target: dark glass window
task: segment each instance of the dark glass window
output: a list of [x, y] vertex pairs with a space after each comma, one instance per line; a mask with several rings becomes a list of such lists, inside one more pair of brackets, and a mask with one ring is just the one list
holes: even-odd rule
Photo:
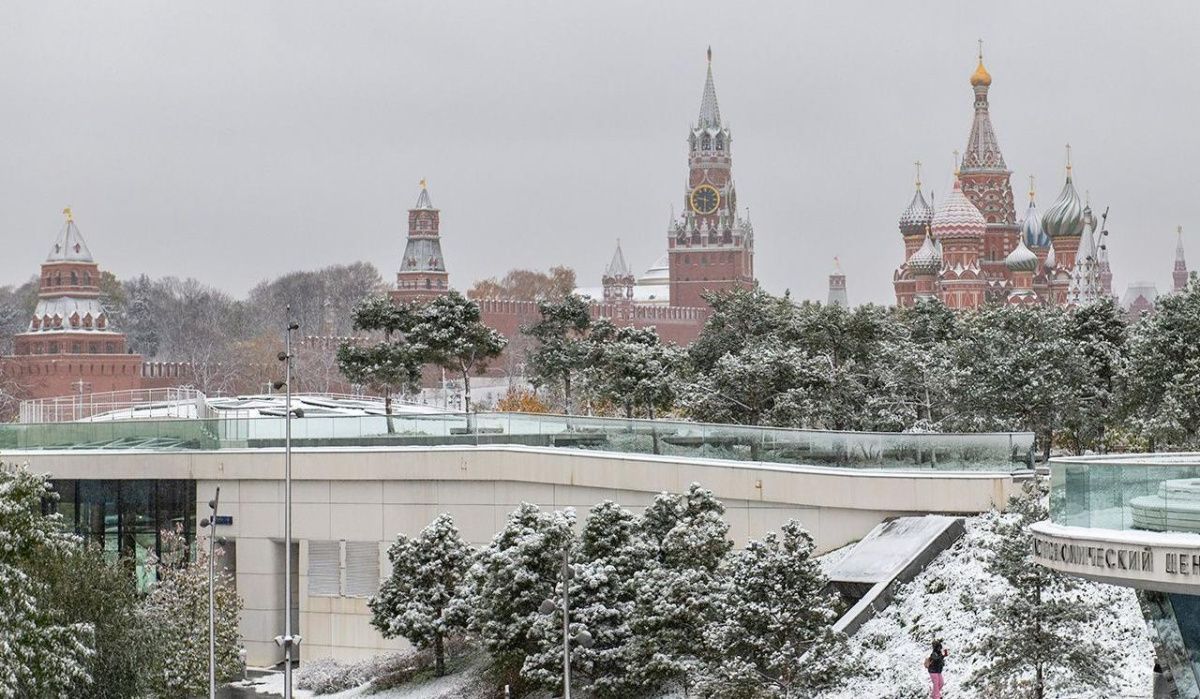
[[79, 501], [79, 534], [88, 540], [99, 544], [107, 554], [114, 557], [118, 554], [119, 536], [119, 520], [117, 504], [117, 481], [82, 480], [78, 483]]

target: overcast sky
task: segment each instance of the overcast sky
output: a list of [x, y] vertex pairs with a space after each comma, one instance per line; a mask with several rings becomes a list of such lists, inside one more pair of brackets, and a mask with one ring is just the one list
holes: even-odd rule
[[903, 257], [895, 220], [912, 195], [912, 161], [924, 160], [926, 188], [941, 196], [951, 186], [952, 152], [965, 146], [972, 117], [971, 73], [980, 36], [991, 75], [992, 121], [1012, 175], [1020, 216], [1029, 173], [1036, 176], [1043, 211], [1061, 188], [1065, 143], [1072, 143], [1077, 184], [1099, 212], [1110, 206], [1110, 248], [1117, 290], [1141, 278], [1169, 287], [1177, 223], [1200, 266], [1200, 227], [1197, 47], [1200, 3], [950, 2], [531, 2], [37, 2], [5, 3], [0, 33], [0, 285], [32, 277], [61, 225], [61, 209], [69, 204], [100, 265], [118, 275], [192, 276], [240, 295], [261, 280], [298, 269], [369, 259], [392, 281], [403, 248], [406, 220], [423, 176], [442, 215], [443, 246], [452, 285], [461, 289], [514, 267], [573, 266], [583, 285], [595, 285], [619, 237], [631, 264], [640, 271], [664, 253], [669, 211], [681, 206], [686, 170], [685, 137], [701, 103], [705, 47], [711, 44], [721, 113], [732, 127], [734, 178], [756, 228], [756, 277], [770, 291], [823, 299], [833, 256], [841, 256], [852, 302], [892, 302], [891, 272]]

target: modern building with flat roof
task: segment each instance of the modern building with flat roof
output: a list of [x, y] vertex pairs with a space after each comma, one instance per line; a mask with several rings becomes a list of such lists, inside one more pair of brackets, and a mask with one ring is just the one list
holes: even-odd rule
[[1200, 454], [1195, 453], [1153, 454], [1059, 458], [1051, 462], [1050, 520], [1032, 525], [1034, 561], [1065, 574], [1110, 584], [1134, 587], [1142, 592], [1143, 609], [1154, 631], [1158, 663], [1167, 696], [1200, 699]]
[[[679, 492], [698, 481], [724, 502], [732, 540], [739, 546], [796, 518], [811, 532], [821, 552], [858, 540], [885, 518], [908, 514], [975, 513], [1003, 506], [1026, 470], [1032, 434], [902, 434], [829, 432], [659, 421], [503, 413], [448, 414], [416, 409], [389, 417], [371, 400], [306, 396], [294, 404], [306, 406], [305, 416], [293, 421], [293, 578], [295, 627], [302, 636], [301, 658], [362, 658], [403, 645], [383, 638], [369, 625], [368, 600], [389, 568], [385, 552], [397, 534], [415, 535], [442, 511], [451, 514], [469, 543], [485, 545], [521, 502], [583, 511], [608, 498], [637, 513], [662, 491]], [[224, 522], [217, 533], [244, 604], [242, 632], [251, 665], [271, 665], [283, 657], [272, 639], [281, 633], [284, 612], [284, 413], [280, 397], [209, 400], [191, 395], [156, 402], [153, 408], [101, 406], [112, 410], [76, 409], [81, 421], [0, 425], [0, 460], [49, 474], [61, 496], [57, 508], [78, 531], [113, 553], [133, 557], [145, 584], [153, 574], [146, 564], [165, 528], [180, 526], [191, 538], [208, 535], [194, 524], [218, 485]]]

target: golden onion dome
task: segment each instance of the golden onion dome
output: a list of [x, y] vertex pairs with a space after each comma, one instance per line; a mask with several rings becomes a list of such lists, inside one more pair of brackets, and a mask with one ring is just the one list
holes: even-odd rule
[[989, 72], [985, 68], [981, 56], [977, 67], [970, 79], [971, 86], [990, 86], [992, 79]]

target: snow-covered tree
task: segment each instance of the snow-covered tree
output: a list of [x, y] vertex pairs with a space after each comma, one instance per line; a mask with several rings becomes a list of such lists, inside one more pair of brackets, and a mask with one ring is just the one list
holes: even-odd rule
[[534, 339], [537, 343], [528, 353], [528, 369], [531, 380], [537, 385], [562, 388], [564, 412], [569, 415], [572, 410], [572, 390], [577, 375], [585, 366], [589, 349], [586, 336], [591, 324], [590, 310], [587, 300], [576, 294], [571, 294], [561, 299], [540, 301], [538, 305], [540, 319], [529, 326], [522, 329], [522, 333]]
[[459, 375], [462, 379], [464, 388], [464, 412], [470, 412], [470, 377], [472, 373], [482, 373], [490, 361], [500, 356], [508, 342], [505, 337], [482, 322], [479, 304], [454, 290], [416, 308], [414, 325], [411, 332], [412, 337], [425, 348], [427, 360]]
[[388, 433], [395, 432], [392, 417], [392, 393], [415, 389], [419, 382], [421, 369], [428, 359], [428, 349], [411, 335], [416, 321], [413, 307], [406, 305], [396, 305], [386, 295], [365, 298], [354, 310], [354, 329], [382, 335], [382, 339], [372, 344], [367, 344], [349, 341], [342, 344], [337, 353], [337, 362], [342, 372], [350, 382], [363, 385], [384, 394]]
[[138, 592], [135, 579], [127, 560], [112, 560], [95, 542], [83, 544], [43, 555], [25, 570], [46, 583], [48, 599], [61, 612], [60, 621], [65, 623], [91, 626], [94, 630], [94, 652], [87, 660], [87, 674], [98, 679], [95, 683], [80, 677], [63, 695], [83, 699], [118, 699], [148, 696], [151, 684], [147, 668], [152, 667], [157, 647], [157, 630], [151, 627], [141, 609], [142, 596]]
[[1094, 641], [1088, 622], [1106, 612], [1073, 593], [1079, 585], [1078, 581], [1032, 561], [1032, 537], [1028, 526], [1049, 517], [1041, 494], [1032, 483], [1026, 485], [1023, 493], [1010, 499], [1008, 511], [997, 522], [998, 548], [989, 568], [1003, 583], [996, 597], [989, 602], [985, 622], [980, 624], [980, 634], [972, 650], [984, 659], [983, 664], [970, 678], [969, 684], [990, 696], [1042, 698], [1087, 687], [1102, 696], [1110, 688], [1110, 669], [1115, 661], [1105, 647]]
[[[181, 529], [162, 531], [162, 557], [157, 561], [158, 581], [151, 589], [145, 603], [145, 611], [157, 642], [156, 663], [150, 670], [154, 688], [161, 696], [179, 696], [190, 693], [202, 693], [207, 690], [209, 674], [208, 552], [206, 546], [197, 546], [196, 560], [189, 560], [189, 548]], [[215, 581], [215, 640], [218, 680], [226, 680], [240, 675], [239, 645], [239, 625], [242, 603], [237, 594], [232, 576], [222, 571], [218, 560]]]
[[1159, 299], [1154, 313], [1143, 317], [1130, 330], [1127, 348], [1127, 362], [1120, 376], [1122, 413], [1131, 427], [1148, 440], [1150, 448], [1181, 447], [1195, 444], [1200, 435], [1200, 373], [1200, 358], [1196, 357], [1195, 348], [1200, 345], [1200, 282], [1193, 280], [1184, 292], [1165, 296]]
[[677, 370], [683, 355], [672, 345], [662, 345], [654, 328], [616, 327], [611, 320], [603, 319], [594, 323], [589, 339], [590, 350], [588, 354], [586, 375], [589, 388], [598, 398], [623, 406], [625, 417], [632, 418], [636, 408], [642, 408], [652, 420], [657, 413], [669, 407], [674, 399], [677, 382]]
[[463, 542], [451, 516], [442, 513], [415, 538], [399, 535], [387, 551], [393, 572], [368, 603], [372, 613], [371, 623], [386, 638], [404, 637], [419, 648], [432, 648], [435, 656], [435, 674], [440, 677], [445, 674], [445, 641], [448, 636], [465, 628], [467, 619], [462, 606], [454, 604], [461, 594], [465, 576], [474, 554], [472, 548]]
[[[639, 687], [631, 662], [629, 645], [631, 634], [628, 623], [635, 595], [634, 575], [645, 566], [644, 550], [638, 543], [635, 516], [612, 501], [605, 501], [592, 508], [583, 529], [577, 554], [579, 560], [573, 563], [574, 576], [570, 583], [570, 620], [573, 635], [585, 629], [593, 639], [592, 647], [573, 646], [571, 654], [573, 685], [600, 699], [615, 699], [633, 695]], [[562, 667], [562, 620], [559, 614], [540, 616], [529, 633], [538, 643], [538, 652], [526, 659], [523, 675], [553, 691], [561, 691]], [[554, 598], [561, 599], [561, 580]]]
[[813, 540], [797, 521], [786, 522], [780, 534], [769, 533], [760, 541], [751, 541], [744, 550], [733, 556], [717, 605], [717, 619], [707, 626], [704, 637], [708, 649], [698, 685], [701, 695], [713, 697], [806, 697], [838, 685], [844, 674], [845, 638], [831, 631], [838, 615], [831, 595], [824, 592], [827, 580], [813, 556]]
[[684, 495], [660, 494], [637, 521], [647, 567], [634, 575], [635, 597], [629, 624], [633, 636], [630, 646], [631, 667], [641, 687], [647, 690], [675, 683], [689, 684], [699, 665], [703, 631], [716, 617], [716, 604], [721, 584], [721, 567], [733, 543], [727, 539], [728, 525], [723, 519], [724, 506], [707, 490], [694, 482]]
[[1109, 297], [1072, 310], [1068, 315], [1067, 328], [1071, 339], [1076, 344], [1075, 353], [1078, 358], [1076, 390], [1071, 399], [1071, 406], [1064, 416], [1064, 426], [1077, 454], [1103, 446], [1107, 429], [1113, 423], [1118, 378], [1123, 369], [1127, 328], [1124, 311]]
[[538, 652], [538, 644], [529, 633], [538, 620], [542, 602], [553, 596], [561, 575], [563, 550], [573, 545], [574, 535], [572, 529], [575, 517], [573, 510], [544, 512], [536, 505], [525, 503], [510, 514], [505, 526], [480, 553], [468, 574], [468, 594], [464, 602], [469, 605], [471, 618], [469, 628], [476, 634], [494, 661], [497, 671], [508, 681], [517, 682], [526, 657]]
[[79, 545], [78, 539], [64, 531], [60, 515], [42, 515], [42, 499], [55, 497], [44, 476], [33, 474], [23, 468], [0, 465], [0, 628], [0, 697], [64, 696], [70, 688], [101, 679], [89, 676], [89, 662], [94, 653], [94, 628], [89, 624], [67, 622], [62, 608], [51, 595], [52, 588], [33, 574], [44, 557], [62, 555]]

